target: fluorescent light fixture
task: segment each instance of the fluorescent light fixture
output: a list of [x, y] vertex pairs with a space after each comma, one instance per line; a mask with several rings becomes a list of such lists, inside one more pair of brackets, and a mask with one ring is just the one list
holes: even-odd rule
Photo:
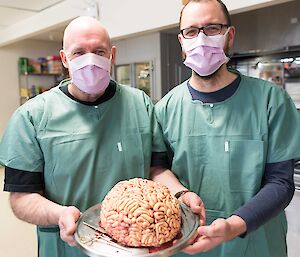
[[284, 58], [280, 60], [282, 63], [290, 63], [294, 61], [294, 58]]

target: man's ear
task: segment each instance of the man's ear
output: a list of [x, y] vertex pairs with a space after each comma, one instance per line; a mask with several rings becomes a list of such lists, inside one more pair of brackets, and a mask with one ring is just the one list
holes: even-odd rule
[[68, 69], [68, 64], [66, 55], [64, 50], [60, 50], [59, 55], [60, 53], [60, 57], [64, 67]]
[[229, 31], [228, 34], [228, 45], [229, 49], [231, 49], [233, 45], [235, 36], [235, 27], [233, 26], [231, 26]]
[[181, 50], [182, 48], [181, 55], [182, 60], [183, 62], [186, 58], [186, 53], [184, 52], [183, 45], [183, 36], [180, 34], [178, 34], [178, 39], [181, 45]]
[[178, 39], [181, 45], [182, 48], [182, 44], [183, 38], [181, 34], [178, 34]]
[[111, 51], [111, 63], [112, 65], [116, 64], [116, 46], [112, 46]]

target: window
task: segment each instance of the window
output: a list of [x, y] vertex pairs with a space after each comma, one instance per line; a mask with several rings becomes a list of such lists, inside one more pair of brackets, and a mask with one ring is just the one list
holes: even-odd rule
[[116, 66], [116, 73], [115, 71], [116, 77], [116, 81], [121, 84], [131, 86], [132, 82], [131, 81], [131, 65], [129, 64], [127, 65], [120, 65]]
[[135, 81], [136, 87], [142, 90], [148, 95], [150, 96], [151, 89], [150, 84], [151, 86], [150, 75], [150, 63], [139, 63], [135, 64]]
[[139, 62], [141, 63], [136, 63], [117, 65], [115, 67], [115, 78], [117, 82], [121, 84], [130, 86], [143, 90], [147, 95], [151, 96], [152, 90], [152, 81], [153, 77], [152, 66], [152, 62]]

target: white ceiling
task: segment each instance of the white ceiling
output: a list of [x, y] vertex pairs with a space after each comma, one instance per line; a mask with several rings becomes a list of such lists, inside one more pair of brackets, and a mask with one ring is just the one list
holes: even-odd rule
[[61, 42], [64, 30], [69, 21], [81, 15], [87, 15], [96, 17], [98, 13], [98, 0], [0, 0], [0, 47], [25, 39], [34, 39]]
[[3, 7], [13, 8], [21, 10], [35, 12], [40, 11], [58, 3], [63, 1], [65, 0], [1, 0], [0, 2], [0, 6]]
[[[65, 1], [63, 0], [0, 0], [0, 29], [5, 29], [12, 25], [13, 25], [39, 13], [44, 11], [48, 8], [52, 7]], [[57, 41], [61, 41], [63, 33], [65, 26], [39, 34], [31, 37], [33, 39], [46, 40]]]
[[[65, 26], [73, 19], [81, 15], [87, 15], [99, 18], [99, 0], [0, 0], [0, 47], [26, 39], [35, 39], [61, 42]], [[113, 38], [117, 38], [123, 36], [136, 33], [138, 31], [147, 31], [147, 29], [153, 29], [153, 25], [144, 27], [136, 23], [136, 18], [130, 21], [131, 26], [127, 26], [127, 31], [116, 26], [116, 20], [115, 16], [123, 17], [134, 8], [135, 16], [140, 17], [145, 14], [144, 10], [139, 10], [140, 6], [136, 6], [132, 4], [140, 1], [105, 0], [101, 1], [103, 10], [101, 19], [106, 21], [106, 26], [109, 27]], [[233, 13], [249, 10], [247, 8], [254, 9], [290, 1], [297, 1], [295, 0], [250, 0], [246, 1], [234, 0], [224, 0], [229, 6], [229, 10]], [[169, 18], [164, 20], [168, 25], [177, 23], [177, 16], [175, 17], [176, 23], [173, 22], [173, 14], [171, 23]], [[148, 15], [149, 20], [153, 20], [154, 15]], [[161, 2], [172, 2], [175, 0], [169, 0]], [[156, 0], [152, 2], [158, 2], [161, 0]], [[159, 19], [164, 19], [165, 15]], [[144, 24], [150, 24], [149, 22]]]

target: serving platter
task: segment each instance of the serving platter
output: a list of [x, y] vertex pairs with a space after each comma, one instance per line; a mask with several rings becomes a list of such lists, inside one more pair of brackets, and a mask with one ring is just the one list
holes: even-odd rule
[[75, 233], [75, 239], [79, 248], [87, 255], [93, 257], [131, 256], [138, 257], [167, 257], [173, 255], [187, 246], [191, 241], [199, 225], [199, 216], [195, 214], [184, 204], [180, 202], [181, 214], [181, 230], [174, 240], [159, 247], [136, 247], [138, 248], [124, 246], [116, 242], [106, 234], [104, 230], [99, 227], [101, 204], [98, 204], [88, 209], [82, 214], [77, 223], [77, 229]]

